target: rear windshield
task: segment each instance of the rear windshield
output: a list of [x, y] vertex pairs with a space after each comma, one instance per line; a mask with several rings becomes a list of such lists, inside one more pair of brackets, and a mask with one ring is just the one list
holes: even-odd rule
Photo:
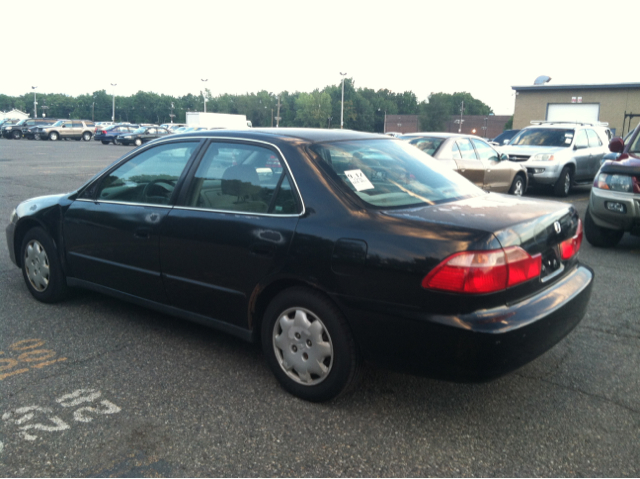
[[365, 140], [315, 144], [310, 147], [322, 167], [334, 177], [342, 187], [347, 189], [370, 205], [378, 207], [400, 207], [427, 204], [437, 204], [485, 194], [483, 191], [455, 172], [440, 165], [431, 157], [404, 141], [390, 139], [388, 140]]
[[534, 128], [528, 128], [520, 131], [511, 141], [509, 145], [545, 146], [556, 147], [566, 147], [571, 145], [574, 135], [574, 129], [568, 129]]
[[435, 153], [440, 147], [445, 140], [445, 138], [431, 137], [401, 137], [401, 139], [405, 139], [409, 140], [409, 143], [415, 146], [429, 155], [434, 155]]

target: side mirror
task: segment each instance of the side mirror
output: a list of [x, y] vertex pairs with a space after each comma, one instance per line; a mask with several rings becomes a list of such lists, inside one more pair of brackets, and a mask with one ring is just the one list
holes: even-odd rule
[[580, 149], [584, 149], [587, 148], [587, 145], [580, 145], [576, 144], [573, 149], [576, 150]]
[[614, 137], [610, 142], [608, 146], [610, 151], [614, 153], [621, 153], [624, 149], [624, 143], [623, 139], [619, 137]]
[[503, 145], [507, 145], [508, 144], [510, 140], [508, 139], [504, 139], [503, 141]]
[[500, 161], [508, 161], [509, 159], [509, 155], [505, 153], [501, 153], [500, 157]]

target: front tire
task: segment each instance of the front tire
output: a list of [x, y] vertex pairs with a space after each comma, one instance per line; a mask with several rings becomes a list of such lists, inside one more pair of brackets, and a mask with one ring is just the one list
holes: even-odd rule
[[521, 174], [516, 175], [510, 189], [508, 193], [517, 196], [523, 196], [525, 192], [526, 185], [526, 181]]
[[624, 230], [615, 230], [598, 226], [593, 220], [588, 207], [585, 216], [584, 233], [590, 244], [596, 247], [601, 247], [606, 248], [615, 247], [621, 240], [624, 234]]
[[53, 132], [49, 133], [49, 140], [53, 141], [57, 141], [59, 138], [59, 134], [56, 132]]
[[284, 291], [274, 298], [266, 310], [261, 330], [262, 346], [271, 370], [283, 388], [293, 395], [309, 401], [318, 402], [330, 400], [345, 392], [356, 383], [359, 370], [360, 358], [349, 328], [343, 316], [336, 306], [324, 295], [311, 289], [296, 287]]
[[17, 130], [14, 130], [12, 133], [12, 138], [18, 140], [22, 138], [22, 132]]
[[562, 170], [559, 177], [558, 181], [554, 184], [554, 195], [561, 197], [567, 197], [571, 189], [572, 184], [573, 180], [573, 174], [571, 168], [566, 165]]
[[68, 290], [65, 277], [53, 241], [48, 233], [40, 227], [35, 227], [28, 231], [23, 240], [21, 248], [21, 261], [23, 276], [28, 289], [34, 298], [42, 302], [49, 303], [57, 302], [66, 297]]

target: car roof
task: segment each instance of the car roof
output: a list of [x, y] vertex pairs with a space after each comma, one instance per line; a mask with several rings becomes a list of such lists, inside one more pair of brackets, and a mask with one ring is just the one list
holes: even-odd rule
[[200, 131], [174, 135], [174, 137], [181, 136], [187, 137], [192, 136], [221, 137], [227, 137], [231, 136], [241, 138], [248, 138], [261, 139], [267, 141], [277, 139], [296, 139], [312, 143], [368, 139], [376, 138], [394, 141], [394, 138], [387, 135], [349, 130], [329, 129], [297, 128], [251, 128], [239, 130], [223, 129]]
[[401, 138], [413, 137], [417, 138], [424, 137], [446, 138], [455, 137], [467, 137], [479, 139], [483, 139], [475, 135], [471, 134], [467, 134], [448, 132], [422, 132], [418, 133], [403, 134]]

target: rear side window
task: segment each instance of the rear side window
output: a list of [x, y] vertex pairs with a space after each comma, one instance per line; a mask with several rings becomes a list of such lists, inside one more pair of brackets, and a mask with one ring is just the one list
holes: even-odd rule
[[225, 143], [219, 142], [210, 144], [196, 171], [187, 199], [187, 206], [212, 210], [278, 214], [296, 214], [298, 210], [294, 195], [287, 177], [279, 159], [272, 150], [258, 145]]
[[448, 168], [440, 166], [438, 161], [430, 157], [403, 140], [372, 140], [344, 141], [311, 145], [309, 148], [317, 163], [335, 179], [340, 187], [354, 194], [368, 204], [377, 207], [399, 207], [442, 203], [468, 197], [484, 195], [483, 191], [461, 176]]
[[476, 160], [478, 159], [475, 152], [474, 148], [469, 139], [463, 138], [459, 138], [461, 139], [456, 140], [461, 151], [462, 159], [469, 160]]

